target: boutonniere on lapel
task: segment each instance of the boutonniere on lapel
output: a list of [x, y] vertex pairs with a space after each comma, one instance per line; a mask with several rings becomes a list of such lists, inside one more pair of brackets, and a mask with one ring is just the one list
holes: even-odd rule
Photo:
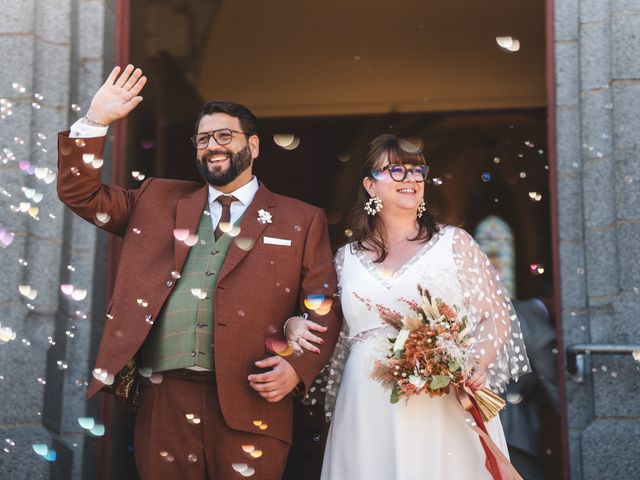
[[258, 221], [263, 224], [269, 223], [270, 225], [272, 222], [272, 214], [268, 211], [263, 209], [259, 209], [261, 210], [258, 210]]

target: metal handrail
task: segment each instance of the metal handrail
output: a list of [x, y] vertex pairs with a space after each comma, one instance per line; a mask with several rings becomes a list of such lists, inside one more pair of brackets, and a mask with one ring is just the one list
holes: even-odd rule
[[582, 384], [584, 369], [583, 362], [578, 363], [578, 357], [585, 355], [622, 355], [640, 351], [640, 344], [574, 344], [566, 347], [566, 367], [569, 374], [575, 377], [576, 381]]

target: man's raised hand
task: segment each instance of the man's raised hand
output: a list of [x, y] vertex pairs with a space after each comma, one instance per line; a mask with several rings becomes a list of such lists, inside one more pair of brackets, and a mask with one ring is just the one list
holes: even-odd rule
[[119, 66], [115, 67], [105, 82], [96, 93], [93, 98], [89, 109], [86, 116], [89, 121], [107, 125], [128, 115], [143, 99], [139, 94], [146, 83], [147, 79], [142, 73], [141, 69], [137, 68], [130, 64], [122, 72]]

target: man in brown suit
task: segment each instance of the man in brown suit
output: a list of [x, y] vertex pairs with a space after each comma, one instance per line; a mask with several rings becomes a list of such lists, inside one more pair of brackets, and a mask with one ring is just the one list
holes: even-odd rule
[[[197, 167], [207, 184], [151, 178], [134, 191], [102, 184], [100, 167], [108, 124], [124, 117], [142, 101], [140, 93], [147, 79], [130, 65], [121, 73], [117, 66], [95, 96], [85, 117], [59, 136], [58, 195], [80, 217], [124, 239], [113, 296], [110, 302], [88, 396], [106, 390], [138, 401], [134, 447], [136, 462], [142, 479], [228, 479], [254, 476], [260, 479], [281, 479], [292, 435], [292, 393], [296, 387], [307, 391], [333, 349], [339, 329], [338, 301], [327, 308], [337, 288], [325, 216], [319, 208], [271, 192], [252, 175], [252, 165], [259, 152], [256, 118], [245, 106], [215, 101], [201, 107], [193, 139]], [[320, 354], [289, 355], [293, 349], [277, 339], [287, 318], [306, 312], [320, 325], [315, 328], [326, 346]]]

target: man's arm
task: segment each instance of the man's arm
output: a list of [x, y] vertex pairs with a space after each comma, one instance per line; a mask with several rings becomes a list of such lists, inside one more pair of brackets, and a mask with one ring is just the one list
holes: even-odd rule
[[339, 334], [342, 321], [342, 316], [339, 299], [335, 295], [337, 291], [337, 278], [333, 260], [327, 222], [324, 212], [319, 210], [314, 217], [311, 223], [304, 248], [300, 290], [298, 299], [299, 311], [308, 313], [308, 319], [327, 328], [325, 332], [315, 332], [323, 341], [318, 354], [308, 352], [298, 355], [293, 355], [286, 358], [300, 376], [307, 392], [311, 386], [314, 380], [332, 355]]
[[[115, 67], [106, 81], [93, 97], [88, 113], [80, 123], [80, 132], [76, 131], [76, 137], [80, 136], [89, 138], [71, 138], [67, 131], [59, 134], [59, 149], [57, 187], [59, 198], [76, 213], [86, 220], [112, 233], [119, 235], [124, 234], [135, 195], [145, 189], [145, 183], [136, 193], [119, 187], [103, 185], [101, 181], [101, 164], [106, 136], [93, 136], [91, 132], [106, 133], [106, 127], [114, 121], [123, 118], [141, 102], [142, 98], [139, 94], [147, 81], [140, 70], [128, 65], [120, 76], [120, 67]], [[83, 123], [87, 125], [86, 132], [81, 131]]]
[[[294, 389], [301, 380], [304, 384], [305, 391], [308, 391], [317, 375], [330, 358], [339, 334], [342, 319], [339, 299], [333, 298], [337, 290], [337, 281], [330, 244], [326, 216], [319, 210], [312, 220], [304, 247], [299, 298], [299, 312], [307, 312], [314, 322], [327, 327], [326, 331], [317, 334], [324, 341], [319, 354], [307, 352], [301, 354], [284, 357], [275, 356], [256, 362], [256, 367], [273, 369], [268, 372], [248, 376], [250, 385], [262, 396], [269, 401], [279, 401]], [[305, 308], [305, 299], [307, 304], [314, 303], [314, 309]], [[321, 305], [325, 308], [315, 308], [316, 305]], [[319, 299], [324, 295], [324, 300]]]

